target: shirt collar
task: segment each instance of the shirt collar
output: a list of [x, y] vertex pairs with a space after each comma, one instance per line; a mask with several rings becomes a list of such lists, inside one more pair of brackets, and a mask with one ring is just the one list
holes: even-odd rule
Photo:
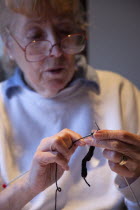
[[26, 87], [27, 89], [27, 85], [24, 82], [22, 78], [22, 73], [19, 68], [16, 68], [13, 75], [8, 79], [9, 80], [4, 81], [2, 88], [7, 97], [10, 98], [15, 94], [20, 91], [22, 90], [22, 88]]
[[[98, 94], [99, 92], [99, 82], [97, 74], [95, 70], [91, 67], [87, 65], [85, 57], [81, 55], [77, 55], [76, 58], [77, 70], [72, 81], [69, 85], [69, 86], [73, 86], [74, 85], [79, 81], [83, 83], [90, 88], [93, 88], [96, 93]], [[7, 97], [10, 98], [15, 94], [18, 92], [22, 91], [22, 88], [30, 89], [25, 82], [21, 71], [19, 68], [16, 68], [14, 74], [9, 79], [5, 81], [3, 86], [3, 90]]]

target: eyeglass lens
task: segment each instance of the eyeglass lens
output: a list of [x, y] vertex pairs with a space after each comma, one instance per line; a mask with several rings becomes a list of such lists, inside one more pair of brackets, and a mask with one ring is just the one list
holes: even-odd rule
[[[39, 61], [43, 60], [46, 56], [49, 56], [52, 45], [50, 41], [45, 40], [43, 41], [34, 41], [29, 44], [26, 48], [26, 57], [28, 61]], [[85, 39], [84, 35], [78, 34], [74, 35], [69, 35], [60, 42], [60, 47], [63, 52], [67, 54], [76, 54], [82, 51], [85, 47]]]

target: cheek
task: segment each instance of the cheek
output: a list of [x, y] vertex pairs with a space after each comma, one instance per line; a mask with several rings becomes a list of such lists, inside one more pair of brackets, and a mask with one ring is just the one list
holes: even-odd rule
[[14, 48], [13, 51], [13, 55], [14, 59], [19, 67], [22, 69], [24, 69], [22, 68], [28, 64], [26, 64], [27, 62], [25, 58], [24, 52], [20, 49], [18, 48]]
[[68, 62], [72, 65], [74, 64], [74, 60], [75, 60], [73, 55], [66, 55], [66, 58]]
[[33, 73], [37, 72], [38, 69], [40, 65], [40, 63], [35, 63], [29, 62], [26, 60], [24, 51], [21, 50], [21, 49], [14, 47], [12, 53], [13, 53], [13, 57], [17, 64], [20, 68], [24, 74], [29, 74], [29, 72], [33, 72], [31, 73], [35, 72]]
[[74, 71], [75, 67], [75, 57], [72, 55], [66, 55], [65, 58], [67, 62], [69, 70], [70, 69], [71, 69], [71, 73]]

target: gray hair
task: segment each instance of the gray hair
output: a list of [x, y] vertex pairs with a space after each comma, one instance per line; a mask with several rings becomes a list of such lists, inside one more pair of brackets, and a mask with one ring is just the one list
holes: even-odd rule
[[[75, 23], [79, 28], [80, 25], [80, 28], [84, 31], [86, 31], [87, 24], [86, 23], [86, 18], [84, 10], [81, 4], [80, 5], [80, 0], [0, 0], [0, 35], [4, 41], [8, 38], [8, 34], [6, 28], [13, 29], [14, 29], [15, 20], [14, 15], [16, 14], [20, 14], [24, 15], [28, 17], [40, 17], [42, 18], [46, 16], [46, 10], [48, 6], [48, 3], [55, 11], [57, 15], [61, 14], [68, 15], [72, 16]], [[15, 63], [9, 59], [6, 55], [3, 55], [0, 59], [0, 61], [6, 72], [11, 72], [11, 70], [15, 67]], [[49, 10], [47, 10], [48, 15], [49, 14]]]
[[[5, 28], [8, 27], [8, 29], [11, 25], [14, 18], [14, 14], [17, 13], [22, 14], [29, 17], [35, 16], [36, 17], [41, 17], [46, 15], [46, 11], [48, 3], [54, 10], [55, 10], [58, 15], [62, 13], [66, 15], [72, 15], [74, 19], [76, 24], [80, 26], [82, 30], [86, 30], [85, 13], [83, 8], [81, 4], [80, 5], [80, 0], [0, 0], [0, 34], [2, 38], [6, 36], [6, 32]], [[47, 13], [49, 13], [49, 10], [47, 10]]]

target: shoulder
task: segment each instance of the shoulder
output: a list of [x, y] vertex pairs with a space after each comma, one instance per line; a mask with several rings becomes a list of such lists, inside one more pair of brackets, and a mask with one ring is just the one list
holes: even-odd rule
[[129, 80], [121, 75], [110, 71], [102, 70], [96, 70], [95, 68], [95, 70], [97, 74], [98, 79], [100, 88], [103, 89], [113, 91], [116, 89], [121, 92], [121, 91], [125, 90], [124, 91], [128, 92], [129, 90], [131, 92], [135, 91], [139, 92], [138, 88]]
[[[130, 81], [126, 78], [116, 73], [108, 71], [100, 70], [95, 70], [98, 78], [99, 84], [100, 92], [97, 96], [97, 100], [99, 101], [98, 105], [98, 107], [100, 103], [100, 110], [103, 110], [102, 115], [104, 114], [104, 110], [108, 110], [108, 114], [109, 112], [111, 117], [112, 114], [112, 119], [114, 118], [116, 123], [121, 121], [124, 130], [128, 130], [129, 132], [136, 133], [139, 131], [140, 123], [140, 92], [138, 88]], [[132, 123], [130, 123], [130, 118], [131, 120]]]
[[107, 83], [108, 85], [110, 84], [114, 85], [118, 85], [126, 83], [131, 83], [130, 81], [121, 75], [117, 73], [109, 71], [103, 70], [95, 70], [98, 76], [100, 83], [102, 82], [103, 83]]
[[98, 78], [98, 81], [100, 84], [108, 82], [106, 83], [110, 84], [113, 83], [114, 85], [113, 81], [115, 81], [115, 83], [119, 83], [118, 84], [126, 81], [127, 79], [124, 77], [116, 73], [111, 71], [103, 70], [96, 69], [90, 66], [88, 66], [88, 77], [91, 77], [89, 78], [94, 79], [93, 77], [97, 76], [96, 77], [97, 80]]
[[[113, 99], [117, 98], [125, 103], [138, 103], [140, 104], [140, 92], [138, 88], [130, 81], [126, 78], [116, 73], [110, 71], [93, 69], [92, 67], [89, 67], [91, 72], [94, 70], [96, 72], [96, 76], [98, 81], [99, 90], [99, 94], [98, 97], [105, 99], [113, 100]], [[139, 106], [140, 108], [140, 105], [137, 106]]]

